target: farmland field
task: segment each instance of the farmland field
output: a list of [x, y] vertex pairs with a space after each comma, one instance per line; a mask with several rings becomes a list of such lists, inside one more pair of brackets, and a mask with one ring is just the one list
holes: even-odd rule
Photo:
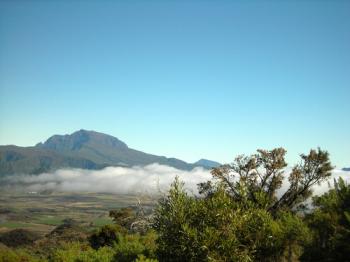
[[[96, 193], [69, 193], [47, 192], [43, 193], [27, 192], [0, 192], [0, 232], [4, 232], [12, 229], [21, 228], [29, 229], [41, 235], [45, 235], [51, 231], [57, 226], [63, 223], [64, 219], [72, 219], [87, 227], [91, 230], [113, 222], [109, 216], [109, 211], [125, 207], [131, 207], [136, 209], [138, 201], [138, 197], [130, 195], [123, 195]], [[154, 204], [154, 200], [146, 197], [142, 197], [142, 206], [146, 209], [151, 209]]]

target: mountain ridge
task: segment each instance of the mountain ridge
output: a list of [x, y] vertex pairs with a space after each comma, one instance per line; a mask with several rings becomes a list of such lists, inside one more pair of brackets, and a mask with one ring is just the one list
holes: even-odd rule
[[204, 158], [201, 159], [194, 163], [196, 165], [197, 165], [209, 168], [214, 168], [222, 165], [221, 164], [221, 163], [214, 161], [206, 159], [202, 159]]
[[[209, 169], [212, 168], [207, 164], [201, 163], [201, 160], [192, 164], [176, 158], [171, 158], [150, 154], [134, 149], [128, 147], [126, 143], [113, 136], [98, 132], [81, 129], [71, 134], [61, 135], [54, 135], [48, 138], [45, 142], [41, 142], [32, 147], [21, 147], [13, 145], [0, 146], [0, 176], [18, 174], [37, 174], [51, 171], [63, 168], [101, 169], [108, 166], [120, 166], [129, 167], [137, 165], [142, 166], [154, 163], [171, 166], [183, 170], [190, 170], [198, 166]], [[218, 163], [206, 159], [207, 163]]]

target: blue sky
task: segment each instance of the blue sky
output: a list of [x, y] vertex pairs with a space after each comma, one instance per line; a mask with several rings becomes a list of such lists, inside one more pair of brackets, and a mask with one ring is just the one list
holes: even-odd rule
[[339, 167], [350, 165], [350, 1], [254, 1], [0, 1], [0, 144], [34, 145], [54, 134], [66, 134], [82, 128], [111, 134], [126, 142], [129, 146], [146, 152], [180, 158], [191, 162], [203, 157], [223, 162], [230, 162], [236, 154], [252, 153], [258, 148], [285, 147], [288, 151], [288, 160], [295, 164], [299, 154], [319, 146], [330, 151], [333, 163]]

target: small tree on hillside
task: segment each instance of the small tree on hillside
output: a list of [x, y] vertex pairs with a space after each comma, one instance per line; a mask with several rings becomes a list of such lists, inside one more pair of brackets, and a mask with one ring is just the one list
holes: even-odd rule
[[[212, 170], [212, 174], [233, 198], [244, 203], [254, 203], [274, 214], [280, 209], [291, 210], [295, 208], [309, 197], [310, 197], [312, 192], [311, 187], [316, 184], [318, 184], [327, 179], [331, 174], [332, 167], [329, 158], [329, 153], [320, 149], [316, 150], [310, 150], [309, 155], [301, 154], [301, 162], [294, 167], [289, 175], [288, 179], [290, 184], [289, 187], [279, 199], [277, 193], [282, 186], [283, 180], [286, 175], [284, 169], [287, 165], [285, 158], [286, 150], [282, 148], [277, 148], [272, 150], [257, 150], [257, 153], [250, 156], [241, 155], [235, 158], [234, 163], [221, 166]], [[209, 197], [215, 190], [215, 186], [210, 182], [199, 184], [199, 191]]]

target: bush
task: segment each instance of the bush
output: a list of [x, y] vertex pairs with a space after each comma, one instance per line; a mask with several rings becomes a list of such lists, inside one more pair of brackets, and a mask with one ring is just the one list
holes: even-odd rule
[[306, 217], [306, 220], [313, 233], [313, 241], [307, 248], [303, 256], [302, 257], [303, 261], [349, 261], [350, 245], [350, 185], [345, 183], [343, 179], [339, 177], [338, 181], [334, 181], [334, 188], [321, 196], [315, 196], [313, 199], [313, 203], [315, 207], [314, 211]]
[[159, 261], [157, 259], [153, 259], [147, 258], [143, 255], [138, 255], [137, 260], [136, 258], [135, 262], [155, 262]]
[[[114, 245], [115, 255], [115, 260], [122, 262], [135, 261], [133, 260], [140, 259], [155, 258], [155, 251], [156, 247], [155, 243], [156, 235], [154, 232], [150, 231], [144, 236], [137, 234], [131, 234], [123, 236], [120, 236], [118, 242]], [[148, 260], [143, 260], [146, 261]]]
[[98, 232], [90, 236], [89, 240], [90, 244], [93, 248], [97, 249], [104, 246], [112, 246], [118, 241], [120, 236], [125, 235], [127, 232], [122, 226], [118, 225], [106, 225], [104, 226], [98, 230]]
[[208, 261], [212, 260], [223, 261], [281, 261], [285, 251], [288, 247], [290, 252], [294, 252], [293, 256], [297, 257], [301, 254], [294, 254], [298, 247], [307, 237], [307, 229], [300, 218], [291, 213], [280, 213], [280, 217], [274, 217], [267, 210], [260, 208], [249, 201], [245, 203], [234, 200], [224, 189], [220, 187], [207, 198], [197, 198], [188, 196], [183, 189], [183, 184], [176, 179], [171, 188], [168, 197], [161, 201], [155, 213], [154, 227], [159, 235], [157, 242], [158, 246], [157, 253], [159, 261]]
[[52, 230], [47, 236], [47, 237], [51, 239], [55, 239], [58, 241], [85, 241], [87, 238], [87, 234], [79, 224], [79, 223], [71, 219], [65, 219], [61, 225], [59, 225]]
[[15, 229], [4, 233], [0, 235], [0, 242], [10, 247], [16, 247], [28, 245], [33, 244], [33, 242], [40, 238], [39, 237], [36, 233], [25, 229]]
[[58, 262], [106, 262], [113, 261], [113, 257], [116, 252], [110, 247], [103, 247], [97, 250], [96, 250], [85, 244], [78, 242], [73, 242], [71, 243], [67, 243], [55, 251], [53, 253], [49, 261]]
[[19, 249], [19, 250], [10, 249], [10, 248], [5, 246], [5, 245], [0, 244], [0, 262], [20, 262], [18, 261], [25, 262], [35, 262], [40, 260], [36, 258], [24, 250]]

